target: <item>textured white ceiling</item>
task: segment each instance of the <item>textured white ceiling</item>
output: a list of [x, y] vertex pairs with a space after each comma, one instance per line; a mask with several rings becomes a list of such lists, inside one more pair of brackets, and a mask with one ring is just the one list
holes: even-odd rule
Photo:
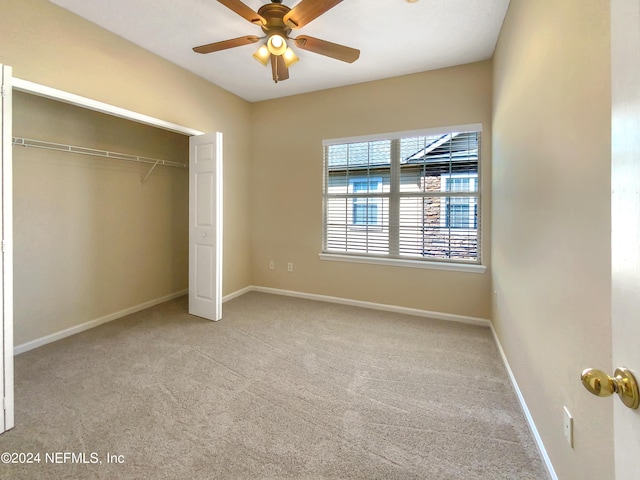
[[[290, 70], [290, 78], [277, 84], [271, 79], [271, 69], [251, 58], [258, 45], [249, 45], [204, 55], [193, 52], [191, 47], [246, 35], [262, 36], [262, 31], [215, 0], [49, 0], [54, 3], [103, 27], [249, 101], [257, 101], [469, 63], [491, 58], [510, 0], [420, 0], [414, 4], [403, 0], [345, 0], [301, 29], [293, 31], [291, 37], [304, 34], [359, 49], [362, 55], [355, 63], [349, 64], [293, 47], [300, 59]], [[268, 0], [244, 0], [245, 4], [257, 11]], [[284, 4], [293, 8], [299, 0], [284, 0]]]

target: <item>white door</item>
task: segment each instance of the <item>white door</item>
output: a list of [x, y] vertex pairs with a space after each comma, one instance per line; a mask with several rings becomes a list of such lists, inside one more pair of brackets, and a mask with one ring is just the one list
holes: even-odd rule
[[0, 209], [2, 237], [2, 255], [1, 265], [2, 273], [0, 277], [2, 295], [0, 295], [0, 305], [2, 329], [3, 350], [0, 362], [0, 370], [2, 374], [1, 399], [4, 407], [3, 415], [0, 415], [0, 434], [14, 427], [14, 393], [13, 360], [13, 259], [12, 174], [12, 85], [11, 80], [12, 74], [11, 67], [0, 65], [0, 102], [1, 166], [0, 170], [2, 194], [2, 204]]
[[190, 137], [189, 192], [189, 313], [215, 321], [220, 320], [222, 316], [222, 133], [214, 133]]
[[[612, 87], [612, 316], [613, 368], [626, 367], [640, 380], [640, 0], [611, 0]], [[640, 479], [640, 411], [627, 408], [614, 395], [614, 445], [616, 469], [616, 480]]]

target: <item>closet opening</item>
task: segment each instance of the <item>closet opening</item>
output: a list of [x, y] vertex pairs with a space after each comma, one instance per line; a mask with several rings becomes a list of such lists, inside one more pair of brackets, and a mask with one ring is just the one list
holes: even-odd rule
[[175, 132], [41, 96], [13, 90], [14, 303], [14, 342], [16, 354], [111, 320], [133, 308], [148, 305], [186, 294], [188, 290], [189, 223], [189, 135]]
[[[221, 318], [222, 212], [222, 133], [210, 134], [27, 81], [11, 77], [11, 67], [0, 65], [2, 72], [3, 225], [7, 225], [2, 244], [4, 269], [11, 267], [11, 274], [3, 275], [3, 298], [10, 296], [3, 311], [5, 421], [0, 427], [0, 433], [14, 427], [13, 356], [189, 293], [189, 312], [215, 321]], [[193, 291], [210, 291], [211, 301], [204, 314], [192, 311]], [[200, 264], [193, 251], [211, 249], [211, 261]], [[196, 228], [207, 228], [207, 243], [196, 238]], [[204, 290], [199, 278], [216, 278]], [[200, 218], [216, 220], [211, 226]], [[194, 188], [203, 184], [211, 188]]]

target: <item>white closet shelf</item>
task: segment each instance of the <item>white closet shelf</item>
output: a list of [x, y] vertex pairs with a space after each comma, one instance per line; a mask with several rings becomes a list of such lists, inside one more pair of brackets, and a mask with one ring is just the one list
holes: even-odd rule
[[141, 181], [143, 185], [158, 165], [177, 168], [186, 168], [187, 164], [165, 160], [139, 156], [84, 147], [56, 143], [38, 140], [16, 137], [12, 137], [12, 144], [18, 146], [39, 148], [100, 157], [147, 164], [152, 164], [151, 168]]
[[177, 162], [152, 158], [102, 150], [78, 146], [69, 145], [31, 139], [17, 137], [13, 137], [12, 141], [13, 145], [46, 149], [86, 155], [88, 155], [133, 162], [151, 164], [155, 166], [159, 165], [164, 166], [180, 168], [186, 168], [188, 164]]

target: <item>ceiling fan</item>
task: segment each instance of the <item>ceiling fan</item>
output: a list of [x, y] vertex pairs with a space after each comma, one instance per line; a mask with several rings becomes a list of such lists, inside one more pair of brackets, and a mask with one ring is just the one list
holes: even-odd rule
[[287, 44], [286, 40], [292, 40], [298, 48], [346, 62], [351, 64], [358, 59], [360, 54], [359, 50], [305, 35], [300, 35], [295, 38], [288, 37], [292, 30], [301, 28], [342, 1], [343, 0], [302, 0], [292, 8], [282, 5], [282, 0], [274, 0], [260, 7], [256, 12], [239, 0], [217, 0], [222, 4], [255, 25], [260, 26], [265, 34], [264, 38], [250, 35], [204, 45], [192, 48], [197, 53], [205, 54], [245, 45], [257, 43], [262, 39], [267, 39], [252, 56], [266, 66], [271, 61], [273, 79], [276, 83], [289, 78], [289, 67], [299, 60], [294, 51]]

